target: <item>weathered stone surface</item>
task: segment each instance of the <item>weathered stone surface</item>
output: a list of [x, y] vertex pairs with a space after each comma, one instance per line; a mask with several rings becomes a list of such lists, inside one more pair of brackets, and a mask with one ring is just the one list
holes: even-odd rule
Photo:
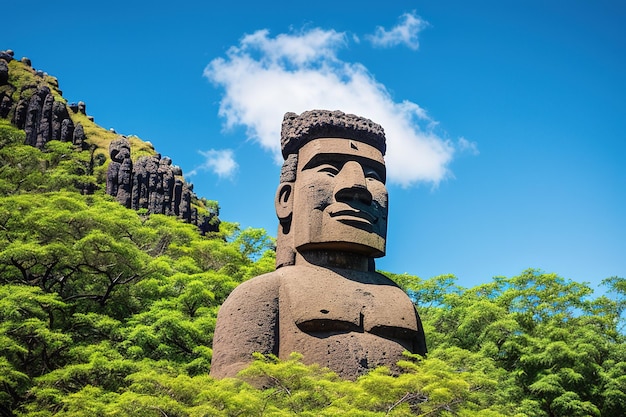
[[179, 216], [184, 220], [191, 223], [192, 221], [192, 210], [191, 206], [192, 196], [192, 190], [187, 183], [184, 183], [182, 189], [181, 196], [181, 200], [179, 206]]
[[293, 351], [303, 353], [303, 361], [328, 367], [344, 378], [353, 379], [374, 367], [385, 365], [395, 371], [404, 350], [425, 355], [426, 344], [420, 319], [411, 300], [395, 283], [375, 271], [374, 259], [385, 254], [387, 215], [387, 193], [385, 185], [385, 138], [383, 128], [367, 119], [334, 111], [316, 110], [301, 114], [287, 113], [284, 120], [281, 141], [285, 160], [275, 200], [279, 226], [277, 245], [277, 271], [251, 279], [237, 287], [221, 307], [214, 335], [211, 375], [218, 378], [234, 376], [251, 361], [253, 352], [270, 353], [284, 359]]
[[175, 179], [172, 166], [172, 160], [166, 157], [160, 160], [159, 165], [158, 172], [160, 180], [160, 190], [162, 197], [160, 211], [163, 214], [172, 215], [171, 204]]
[[128, 208], [132, 207], [131, 206], [132, 178], [132, 161], [130, 157], [130, 143], [126, 137], [121, 136], [109, 144], [109, 152], [111, 159], [107, 172], [106, 192], [116, 198], [118, 202]]
[[32, 146], [37, 147], [38, 141], [38, 133], [44, 104], [46, 97], [50, 94], [50, 90], [46, 85], [37, 90], [35, 94], [30, 98], [26, 114], [26, 118], [24, 128], [26, 135], [25, 143]]
[[160, 155], [139, 157], [134, 165], [130, 157], [130, 143], [127, 138], [121, 136], [110, 144], [109, 149], [111, 160], [107, 173], [106, 193], [115, 196], [118, 201], [125, 206], [136, 210], [146, 209], [148, 213], [174, 215], [190, 223], [198, 225], [203, 234], [212, 231], [218, 231], [219, 222], [214, 215], [200, 216], [192, 206], [192, 201], [195, 197], [192, 185], [186, 183], [180, 178], [182, 171], [179, 166], [172, 165], [171, 159]]
[[6, 62], [9, 62], [13, 60], [13, 55], [11, 50], [7, 50], [5, 51], [0, 51], [0, 60], [2, 60]]
[[111, 160], [117, 162], [121, 162], [125, 159], [130, 157], [130, 143], [126, 137], [120, 136], [109, 144], [109, 153]]
[[73, 141], [74, 129], [75, 129], [73, 121], [72, 121], [69, 117], [62, 120], [59, 140], [63, 141], [64, 142], [68, 142]]
[[112, 158], [112, 160], [109, 164], [107, 170], [106, 193], [115, 197], [117, 197], [119, 188], [119, 179], [118, 179], [121, 163], [117, 161]]
[[0, 60], [0, 85], [5, 85], [8, 81], [9, 71], [8, 64], [5, 60]]
[[86, 137], [84, 131], [84, 129], [81, 123], [77, 123], [75, 126], [72, 138], [72, 142], [75, 146], [79, 147], [83, 147]]
[[17, 104], [13, 118], [13, 123], [16, 127], [20, 129], [24, 129], [26, 122], [27, 115], [29, 103], [29, 99], [21, 99]]
[[25, 65], [29, 67], [32, 67], [32, 63], [30, 59], [27, 57], [22, 57], [21, 60], [21, 62]]
[[66, 107], [64, 103], [58, 101], [54, 101], [52, 108], [52, 117], [51, 136], [50, 136], [52, 140], [63, 140], [62, 136], [62, 132], [63, 124], [64, 120], [69, 120], [69, 115]]
[[386, 150], [383, 127], [368, 119], [351, 114], [347, 114], [340, 111], [312, 110], [299, 115], [290, 112], [285, 114], [281, 132], [281, 145], [284, 158], [293, 153], [307, 142], [317, 138], [332, 137], [333, 132], [342, 131], [346, 139], [353, 139], [381, 148], [383, 155]]
[[126, 207], [130, 208], [131, 204], [132, 188], [132, 174], [133, 166], [132, 161], [129, 156], [123, 160], [120, 165], [118, 175], [118, 188], [116, 197], [119, 202]]
[[162, 192], [162, 184], [159, 175], [160, 155], [158, 155], [149, 159], [146, 167], [148, 178], [147, 203], [148, 212], [151, 213], [162, 214], [162, 203], [163, 199]]
[[171, 210], [176, 216], [180, 216], [180, 207], [182, 199], [183, 181], [179, 178], [175, 178], [174, 189], [172, 199], [172, 203]]
[[36, 146], [37, 148], [42, 149], [49, 140], [51, 140], [52, 122], [52, 112], [54, 100], [52, 94], [48, 93], [45, 97], [42, 106], [39, 118], [39, 126], [38, 126]]
[[143, 208], [147, 208], [147, 186], [148, 176], [145, 167], [148, 157], [142, 157], [136, 160], [133, 167], [133, 174], [131, 206], [132, 209], [137, 210]]
[[211, 232], [218, 232], [219, 230], [219, 222], [217, 222], [213, 223], [212, 220], [214, 220], [212, 216], [206, 216], [198, 219], [197, 225], [200, 230], [202, 235], [204, 235]]
[[0, 118], [7, 118], [13, 105], [13, 101], [10, 96], [7, 95], [3, 93], [0, 93]]

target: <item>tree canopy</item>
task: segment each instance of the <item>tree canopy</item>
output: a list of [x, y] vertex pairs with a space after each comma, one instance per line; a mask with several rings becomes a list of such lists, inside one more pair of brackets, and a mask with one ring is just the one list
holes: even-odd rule
[[275, 268], [274, 240], [262, 229], [242, 229], [235, 223], [221, 222], [220, 231], [202, 235], [196, 227], [168, 215], [150, 215], [124, 208], [101, 190], [104, 160], [92, 151], [73, 148], [71, 144], [51, 141], [41, 150], [23, 144], [24, 133], [0, 118], [0, 415], [5, 416], [335, 416], [514, 416], [519, 417], [626, 416], [626, 350], [623, 313], [626, 306], [626, 279], [619, 277], [605, 278], [602, 295], [595, 297], [592, 287], [531, 268], [514, 277], [497, 277], [471, 289], [459, 287], [454, 276], [446, 275], [423, 279], [406, 274], [386, 273], [414, 299], [425, 329], [429, 350], [427, 358], [407, 354], [398, 376], [383, 367], [376, 369], [354, 381], [344, 381], [325, 368], [303, 365], [297, 352], [283, 362], [272, 356], [257, 355], [237, 379], [214, 380], [209, 376], [213, 334], [218, 308], [236, 285]]

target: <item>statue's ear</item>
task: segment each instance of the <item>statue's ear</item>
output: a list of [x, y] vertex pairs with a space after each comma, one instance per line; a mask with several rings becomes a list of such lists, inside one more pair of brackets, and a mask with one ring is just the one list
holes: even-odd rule
[[278, 187], [276, 194], [275, 201], [275, 207], [278, 219], [282, 223], [289, 222], [291, 218], [293, 211], [293, 183], [281, 183]]

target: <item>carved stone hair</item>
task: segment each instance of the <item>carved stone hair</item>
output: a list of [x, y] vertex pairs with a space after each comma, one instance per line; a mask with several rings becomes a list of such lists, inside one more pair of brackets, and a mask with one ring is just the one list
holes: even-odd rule
[[291, 182], [295, 181], [297, 162], [297, 154], [300, 148], [310, 141], [319, 138], [342, 138], [356, 140], [370, 145], [381, 151], [384, 156], [387, 148], [384, 130], [380, 125], [366, 118], [351, 114], [347, 114], [341, 111], [317, 110], [310, 110], [298, 115], [292, 112], [286, 113], [282, 122], [281, 137], [281, 148], [283, 157], [285, 161], [282, 168], [280, 182]]
[[386, 151], [386, 146], [384, 130], [381, 126], [369, 119], [339, 111], [317, 110], [310, 110], [299, 115], [291, 112], [286, 113], [283, 120], [281, 132], [281, 147], [284, 160], [290, 154], [297, 153], [302, 146], [312, 140], [319, 138], [343, 138], [357, 140], [375, 147], [384, 155]]

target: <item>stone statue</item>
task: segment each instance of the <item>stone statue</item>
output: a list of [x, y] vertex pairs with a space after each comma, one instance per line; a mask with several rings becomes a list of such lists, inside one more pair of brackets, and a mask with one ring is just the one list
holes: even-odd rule
[[354, 379], [369, 369], [383, 365], [394, 369], [404, 350], [425, 355], [426, 344], [420, 319], [410, 299], [395, 283], [375, 271], [374, 258], [385, 255], [388, 207], [384, 155], [386, 147], [383, 128], [367, 119], [337, 111], [314, 110], [300, 114], [286, 113], [282, 126], [281, 141], [284, 163], [275, 199], [276, 212], [280, 223], [277, 240], [277, 270], [252, 279], [238, 286], [225, 301], [219, 312], [214, 336], [211, 375], [217, 378], [232, 377], [252, 361], [252, 353], [273, 354], [285, 360], [293, 351], [303, 354], [303, 363], [316, 363], [329, 368], [345, 379]]

